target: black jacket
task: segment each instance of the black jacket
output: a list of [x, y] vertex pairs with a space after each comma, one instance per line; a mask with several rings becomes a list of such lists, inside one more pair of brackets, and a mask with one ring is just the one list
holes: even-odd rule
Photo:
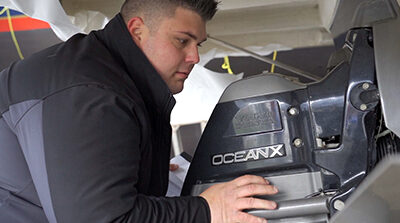
[[171, 130], [169, 119], [175, 101], [167, 86], [139, 48], [134, 43], [121, 16], [117, 15], [103, 30], [92, 32], [88, 35], [79, 34], [74, 36], [66, 42], [51, 47], [13, 65], [0, 73], [0, 222], [88, 222], [98, 223], [107, 222], [163, 223], [168, 222], [210, 222], [209, 208], [206, 201], [200, 197], [165, 198], [168, 182], [169, 159], [171, 143]]

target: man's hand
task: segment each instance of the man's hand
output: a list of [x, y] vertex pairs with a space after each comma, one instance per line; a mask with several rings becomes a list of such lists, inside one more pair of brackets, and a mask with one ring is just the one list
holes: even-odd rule
[[273, 201], [265, 200], [251, 197], [257, 195], [272, 195], [278, 192], [277, 188], [269, 184], [269, 182], [262, 177], [251, 175], [245, 175], [228, 182], [215, 185], [209, 188], [199, 195], [206, 199], [210, 207], [211, 213], [211, 223], [266, 223], [266, 220], [246, 213], [241, 211], [247, 209], [275, 209], [278, 205]]

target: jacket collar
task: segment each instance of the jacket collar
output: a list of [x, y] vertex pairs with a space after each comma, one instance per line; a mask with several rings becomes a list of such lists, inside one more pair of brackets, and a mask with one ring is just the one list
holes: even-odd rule
[[175, 100], [172, 95], [168, 87], [161, 77], [141, 50], [135, 43], [132, 38], [121, 15], [122, 14], [117, 14], [106, 26], [103, 30], [98, 31], [95, 35], [104, 43], [114, 57], [125, 69], [129, 76], [133, 81], [138, 89], [148, 109], [156, 109], [159, 114], [167, 112], [168, 120], [172, 109], [175, 104]]

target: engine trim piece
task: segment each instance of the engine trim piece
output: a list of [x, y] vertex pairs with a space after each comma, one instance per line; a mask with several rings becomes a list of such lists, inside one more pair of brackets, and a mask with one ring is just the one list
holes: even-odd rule
[[[303, 173], [287, 175], [271, 176], [266, 177], [270, 183], [278, 187], [280, 192], [278, 194], [268, 197], [264, 197], [267, 199], [272, 199], [276, 201], [289, 200], [293, 200], [302, 199], [312, 194], [318, 193], [323, 188], [321, 174], [320, 172], [312, 172], [310, 173]], [[218, 183], [205, 183], [201, 184], [193, 185], [191, 192], [191, 195], [197, 196], [210, 187]], [[299, 182], [303, 182], [300, 185]]]
[[368, 223], [377, 222], [386, 222], [391, 223], [398, 222], [400, 215], [399, 209], [400, 211], [399, 204], [400, 194], [398, 189], [400, 185], [398, 178], [398, 174], [400, 171], [400, 155], [385, 158], [367, 177], [347, 201], [344, 209], [333, 216], [330, 222], [335, 223], [362, 222]]
[[[246, 98], [259, 96], [267, 94], [273, 94], [292, 91], [306, 88], [306, 85], [301, 85], [293, 82], [281, 77], [274, 75], [262, 74], [249, 77], [248, 79], [239, 81], [233, 83], [225, 90], [220, 99], [219, 103], [227, 102]], [[247, 87], [252, 85], [252, 88]]]
[[399, 74], [400, 66], [398, 60], [400, 57], [400, 20], [399, 16], [396, 20], [392, 20], [374, 25], [374, 40], [375, 58], [378, 86], [381, 98], [382, 109], [385, 120], [386, 126], [397, 135], [400, 135], [400, 117], [397, 112], [400, 110], [400, 101], [397, 96], [400, 95], [400, 72]]
[[292, 200], [278, 202], [278, 209], [274, 210], [254, 210], [247, 212], [255, 216], [262, 217], [268, 219], [277, 219], [295, 217], [312, 215], [323, 214], [328, 214], [329, 210], [327, 206], [328, 201], [328, 197], [322, 196], [317, 197], [309, 198], [304, 199]]

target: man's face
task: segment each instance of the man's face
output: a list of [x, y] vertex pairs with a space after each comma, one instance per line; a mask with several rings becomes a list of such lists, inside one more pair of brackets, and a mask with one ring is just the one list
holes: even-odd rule
[[[206, 32], [205, 23], [199, 15], [194, 11], [178, 7], [175, 12], [175, 16], [161, 18], [159, 24], [154, 30], [142, 33], [139, 41], [134, 39], [138, 46], [139, 46], [166, 83], [173, 94], [180, 93], [183, 89], [184, 83], [195, 64], [199, 62], [198, 47], [206, 38]], [[143, 24], [147, 24], [145, 20]]]

